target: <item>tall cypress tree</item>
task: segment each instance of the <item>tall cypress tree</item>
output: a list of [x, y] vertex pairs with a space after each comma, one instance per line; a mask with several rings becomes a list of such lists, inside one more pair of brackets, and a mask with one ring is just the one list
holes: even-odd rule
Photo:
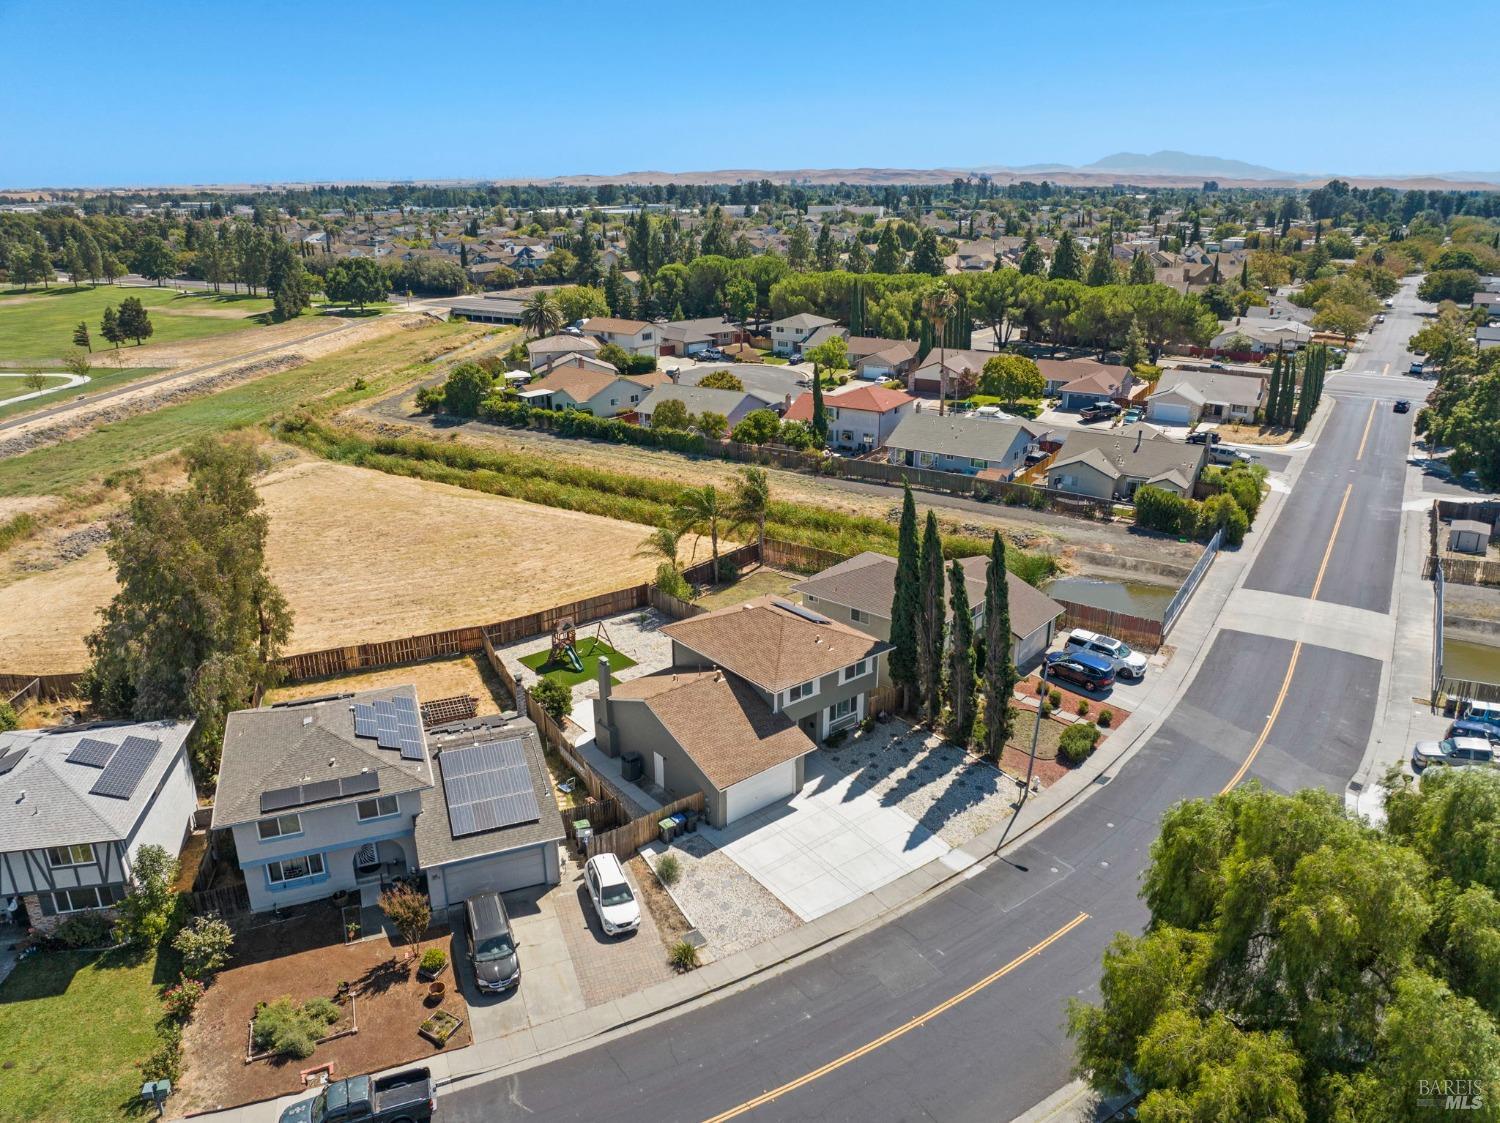
[[1284, 372], [1284, 379], [1281, 393], [1280, 420], [1281, 427], [1289, 427], [1293, 424], [1297, 386], [1297, 355], [1294, 351], [1288, 357]]
[[812, 416], [811, 427], [820, 448], [827, 444], [828, 425], [821, 384], [821, 373], [818, 368], [818, 364], [814, 361], [814, 367], [812, 393]]
[[1273, 364], [1264, 406], [1264, 421], [1269, 426], [1276, 426], [1279, 407], [1282, 376], [1282, 357], [1279, 350], [1273, 360]]
[[891, 615], [892, 621], [890, 639], [894, 647], [889, 657], [889, 668], [893, 683], [905, 688], [908, 707], [914, 709], [919, 705], [918, 691], [917, 618], [920, 607], [920, 577], [919, 544], [914, 500], [910, 487], [905, 486], [898, 538], [897, 568]]
[[961, 745], [967, 746], [972, 734], [975, 712], [975, 673], [973, 624], [963, 567], [957, 559], [951, 563], [949, 574], [952, 629], [948, 650], [948, 676], [947, 687], [950, 735]]
[[942, 706], [942, 680], [946, 607], [944, 599], [944, 579], [942, 549], [938, 524], [934, 510], [928, 510], [921, 546], [920, 605], [917, 620], [918, 654], [924, 715], [929, 722], [936, 722]]
[[981, 683], [985, 707], [985, 753], [992, 759], [998, 761], [1013, 724], [1009, 702], [1017, 677], [1011, 654], [1011, 629], [1004, 541], [997, 530], [993, 535], [989, 561], [986, 571], [984, 660]]

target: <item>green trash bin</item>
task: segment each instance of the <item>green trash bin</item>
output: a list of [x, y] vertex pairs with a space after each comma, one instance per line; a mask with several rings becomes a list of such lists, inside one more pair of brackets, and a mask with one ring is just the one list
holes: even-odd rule
[[670, 844], [676, 834], [677, 828], [677, 824], [673, 818], [669, 817], [659, 821], [659, 833], [660, 839], [663, 844]]

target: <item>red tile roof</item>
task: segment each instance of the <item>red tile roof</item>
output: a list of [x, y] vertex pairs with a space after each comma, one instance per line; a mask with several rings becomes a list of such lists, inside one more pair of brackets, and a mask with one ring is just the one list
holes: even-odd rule
[[[884, 414], [917, 399], [902, 391], [882, 386], [862, 386], [852, 390], [824, 396], [825, 407], [833, 407]], [[810, 421], [812, 417], [812, 393], [808, 391], [799, 396], [784, 415], [786, 420]]]

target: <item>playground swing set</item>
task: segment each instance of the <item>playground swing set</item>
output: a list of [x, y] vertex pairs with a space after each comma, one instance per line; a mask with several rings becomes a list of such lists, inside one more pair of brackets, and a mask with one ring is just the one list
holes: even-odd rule
[[[572, 618], [562, 618], [555, 625], [552, 635], [548, 663], [555, 666], [566, 666], [579, 675], [583, 672], [583, 666], [577, 647], [577, 630]], [[601, 643], [614, 650], [605, 623], [601, 619], [598, 623], [592, 639], [591, 655], [598, 652]]]

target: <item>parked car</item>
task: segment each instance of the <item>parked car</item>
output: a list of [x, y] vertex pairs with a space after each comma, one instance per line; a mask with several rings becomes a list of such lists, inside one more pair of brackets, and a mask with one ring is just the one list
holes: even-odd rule
[[1065, 651], [1086, 651], [1111, 660], [1117, 676], [1137, 681], [1144, 677], [1147, 667], [1147, 659], [1145, 655], [1132, 649], [1121, 641], [1083, 628], [1074, 628], [1069, 633], [1065, 642]]
[[1072, 650], [1048, 653], [1044, 665], [1048, 677], [1072, 683], [1096, 691], [1102, 691], [1114, 685], [1116, 675], [1113, 659], [1087, 651]]
[[1092, 422], [1111, 419], [1121, 413], [1121, 408], [1118, 404], [1111, 402], [1098, 402], [1083, 408], [1080, 412], [1080, 420], [1084, 422]]
[[1402, 399], [1395, 402], [1393, 408], [1394, 413], [1405, 413], [1409, 412], [1411, 404], [1409, 400]]
[[278, 1116], [281, 1123], [421, 1123], [431, 1120], [436, 1108], [436, 1091], [429, 1068], [419, 1067], [376, 1078], [366, 1075], [353, 1077], [328, 1083], [317, 1095], [289, 1106]]
[[467, 953], [474, 971], [477, 987], [482, 992], [498, 993], [517, 987], [522, 976], [515, 939], [500, 894], [488, 891], [465, 900], [466, 938]]
[[1408, 372], [1410, 375], [1421, 376], [1424, 372], [1424, 364], [1420, 361], [1416, 361], [1410, 364]]
[[1377, 323], [1382, 324], [1386, 322], [1386, 317], [1383, 312], [1376, 316]]
[[1494, 762], [1494, 749], [1488, 740], [1481, 738], [1458, 737], [1435, 741], [1418, 742], [1413, 748], [1411, 763], [1413, 771], [1419, 774], [1430, 766], [1457, 767], [1491, 766]]
[[1214, 445], [1220, 442], [1221, 438], [1218, 433], [1211, 430], [1203, 430], [1190, 433], [1186, 439], [1186, 443], [1206, 445]]
[[1449, 739], [1464, 737], [1479, 738], [1487, 740], [1493, 745], [1500, 746], [1500, 728], [1483, 722], [1466, 719], [1460, 719], [1451, 723], [1445, 736]]
[[612, 936], [634, 931], [640, 925], [640, 909], [617, 857], [611, 853], [602, 853], [590, 859], [585, 865], [584, 880], [588, 894], [605, 933]]
[[1224, 363], [1215, 361], [1216, 362], [1210, 362], [1209, 367], [1210, 370], [1226, 370], [1227, 368]]
[[1500, 702], [1491, 702], [1475, 701], [1469, 703], [1462, 716], [1465, 720], [1483, 724], [1500, 730]]
[[1222, 465], [1231, 465], [1237, 462], [1247, 464], [1253, 462], [1254, 456], [1247, 451], [1229, 448], [1225, 446], [1215, 444], [1210, 446], [1208, 453], [1208, 460], [1211, 464]]
[[1385, 308], [1389, 309], [1393, 308], [1393, 298], [1386, 298], [1383, 303]]

